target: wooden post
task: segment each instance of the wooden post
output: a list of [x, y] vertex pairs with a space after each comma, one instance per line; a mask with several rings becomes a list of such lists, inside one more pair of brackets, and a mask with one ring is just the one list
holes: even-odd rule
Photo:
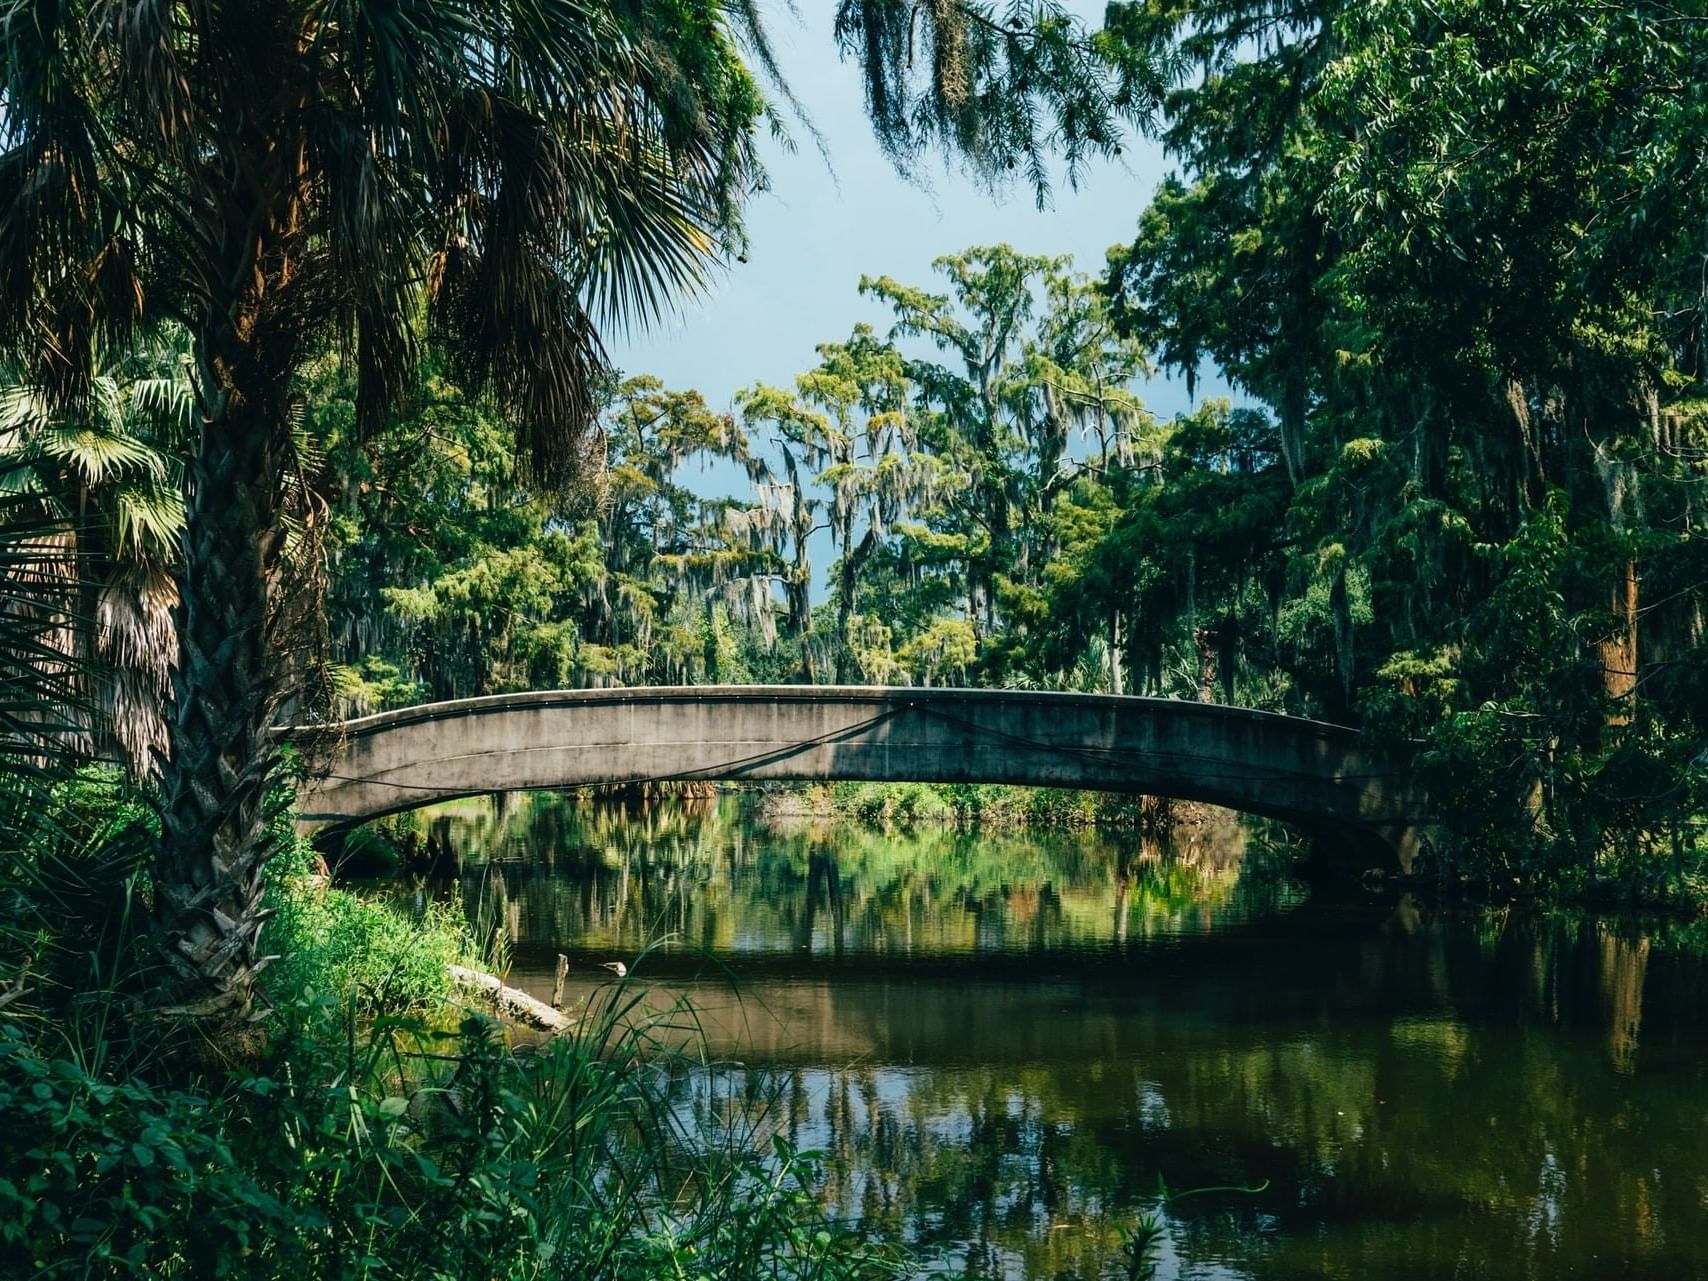
[[560, 953], [557, 958], [556, 973], [551, 1004], [554, 1009], [561, 1009], [563, 994], [569, 963], [567, 956]]

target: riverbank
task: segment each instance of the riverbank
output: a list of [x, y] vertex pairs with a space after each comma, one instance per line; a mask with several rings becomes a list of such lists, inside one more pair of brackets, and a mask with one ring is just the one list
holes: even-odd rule
[[763, 788], [759, 812], [768, 818], [845, 819], [875, 826], [942, 821], [966, 828], [1064, 830], [1103, 828], [1163, 834], [1178, 826], [1205, 823], [1214, 812], [1211, 807], [1166, 798], [1066, 789], [977, 784], [871, 783], [838, 783], [830, 784], [779, 784]]
[[105, 767], [93, 767], [42, 792], [0, 776], [0, 901], [30, 953], [0, 976], [0, 1277], [243, 1276], [257, 1279], [403, 1277], [654, 1281], [661, 1276], [710, 1275], [737, 1281], [883, 1281], [905, 1274], [901, 1250], [857, 1238], [821, 1213], [819, 1163], [764, 1130], [762, 1108], [731, 1100], [720, 1129], [697, 1128], [676, 1109], [678, 1081], [708, 1063], [692, 1042], [666, 1049], [662, 1037], [693, 1025], [685, 1008], [646, 1006], [636, 985], [608, 981], [583, 994], [550, 1039], [518, 1034], [492, 1015], [491, 978], [462, 963], [506, 970], [509, 942], [483, 936], [458, 894], [411, 900], [332, 885], [281, 803], [271, 825], [262, 1008], [216, 1037], [149, 1000], [160, 969], [152, 938], [147, 855], [157, 837], [147, 799]]

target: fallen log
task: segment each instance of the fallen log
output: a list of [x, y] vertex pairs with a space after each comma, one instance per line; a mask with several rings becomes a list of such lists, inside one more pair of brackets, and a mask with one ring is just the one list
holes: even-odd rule
[[551, 1006], [516, 988], [510, 986], [494, 975], [455, 964], [448, 967], [451, 978], [457, 986], [482, 993], [491, 999], [500, 1014], [544, 1031], [559, 1033], [569, 1030], [575, 1024], [573, 1020]]

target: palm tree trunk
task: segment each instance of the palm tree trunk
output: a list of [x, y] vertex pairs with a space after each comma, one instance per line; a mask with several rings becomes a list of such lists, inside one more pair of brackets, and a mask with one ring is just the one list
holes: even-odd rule
[[269, 589], [281, 557], [280, 473], [289, 420], [224, 391], [210, 403], [190, 472], [179, 627], [181, 643], [170, 759], [164, 769], [163, 839], [155, 874], [154, 921], [159, 944], [179, 981], [173, 1013], [239, 1019], [252, 1008], [255, 975], [264, 963], [257, 952], [262, 919], [262, 868], [273, 849], [265, 837], [265, 801], [274, 756], [268, 730], [276, 700], [268, 651]]

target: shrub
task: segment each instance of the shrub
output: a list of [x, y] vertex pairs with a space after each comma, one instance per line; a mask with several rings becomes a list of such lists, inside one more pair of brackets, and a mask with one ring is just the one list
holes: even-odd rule
[[244, 1169], [205, 1096], [192, 1091], [159, 1089], [134, 1079], [111, 1080], [89, 1073], [75, 1057], [45, 1055], [27, 1043], [16, 1021], [0, 1025], [0, 1135], [0, 1256], [11, 1276], [150, 1276], [166, 1271], [168, 1263], [190, 1276], [220, 1276], [242, 1272], [245, 1259], [306, 1225]]
[[300, 882], [269, 894], [277, 912], [268, 925], [267, 950], [277, 956], [263, 978], [270, 999], [284, 1007], [326, 999], [341, 1007], [352, 1001], [372, 1015], [424, 1012], [442, 1003], [450, 992], [447, 966], [468, 958], [471, 946], [459, 911], [454, 906], [427, 901], [414, 919], [388, 902], [335, 888], [315, 890]]

